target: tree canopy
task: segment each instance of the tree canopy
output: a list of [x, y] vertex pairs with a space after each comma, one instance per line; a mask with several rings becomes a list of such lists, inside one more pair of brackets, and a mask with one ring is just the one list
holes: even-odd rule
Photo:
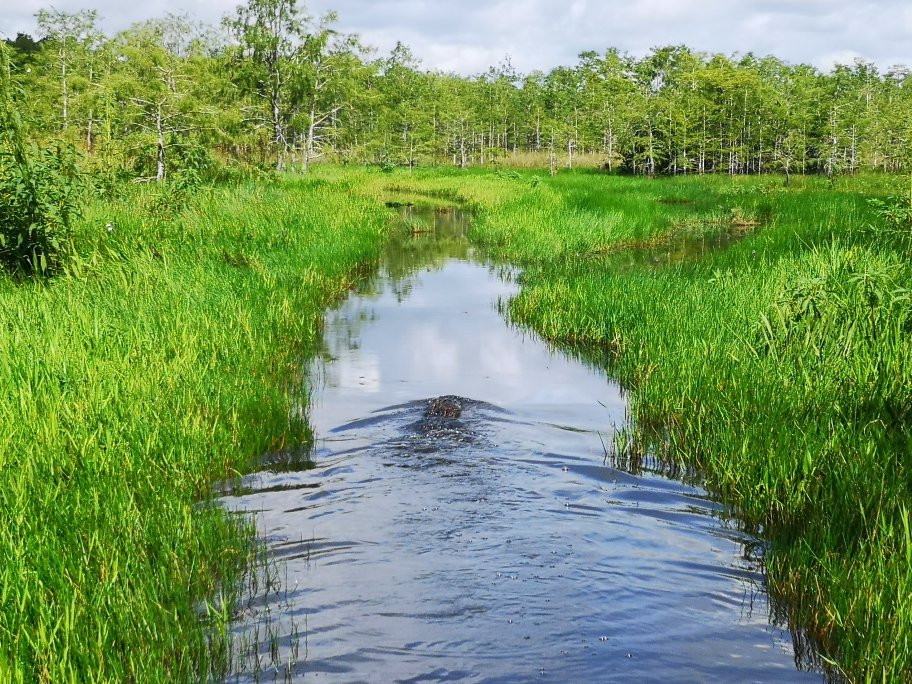
[[658, 47], [639, 58], [612, 49], [583, 52], [575, 64], [523, 75], [506, 62], [472, 77], [426, 70], [404, 44], [381, 56], [339, 30], [334, 12], [315, 19], [298, 0], [246, 0], [217, 27], [202, 27], [175, 15], [138, 24], [114, 36], [101, 32], [96, 11], [64, 12], [43, 9], [38, 15], [40, 34], [7, 40], [13, 79], [29, 105], [20, 130], [38, 144], [60, 137], [138, 177], [161, 180], [197, 160], [305, 169], [317, 158], [410, 166], [420, 163], [489, 164], [510, 157], [532, 163], [572, 166], [581, 156], [608, 169], [648, 175], [721, 172], [735, 174], [771, 172], [842, 174], [868, 169], [892, 172], [912, 169], [912, 74], [903, 66], [881, 73], [863, 60], [824, 73], [804, 64], [793, 65], [771, 56], [704, 54], [679, 45]]

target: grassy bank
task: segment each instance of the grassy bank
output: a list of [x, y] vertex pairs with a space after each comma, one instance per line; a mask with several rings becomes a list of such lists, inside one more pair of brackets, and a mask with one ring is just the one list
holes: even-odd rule
[[[864, 199], [905, 185], [897, 178], [842, 179], [833, 187], [821, 179], [800, 179], [789, 189], [778, 179], [703, 178], [639, 180], [584, 173], [548, 177], [506, 173], [495, 176], [470, 175], [458, 181], [439, 177], [412, 180], [412, 186], [463, 197], [482, 209], [472, 236], [491, 252], [526, 266], [522, 292], [510, 305], [511, 316], [556, 342], [597, 346], [612, 352], [614, 373], [631, 389], [636, 432], [622, 446], [628, 458], [658, 452], [667, 461], [699, 467], [712, 488], [771, 540], [772, 551], [768, 558], [770, 585], [792, 608], [792, 617], [822, 645], [825, 654], [855, 679], [900, 680], [912, 673], [912, 543], [909, 518], [912, 472], [908, 423], [912, 409], [912, 278], [907, 241], [884, 230]], [[657, 266], [630, 257], [685, 237], [722, 233], [741, 239], [726, 249]]]
[[45, 284], [0, 278], [0, 568], [0, 678], [4, 681], [194, 681], [220, 665], [207, 643], [205, 598], [232, 584], [251, 548], [248, 529], [203, 504], [213, 482], [248, 468], [262, 453], [306, 442], [307, 427], [294, 419], [302, 357], [314, 342], [324, 308], [349, 286], [356, 266], [377, 254], [389, 218], [376, 199], [351, 195], [344, 185], [309, 180], [199, 191], [185, 207], [169, 189], [128, 187], [118, 198], [93, 202], [76, 231], [80, 257], [69, 273]]
[[[800, 178], [788, 189], [778, 179], [704, 178], [644, 180], [581, 172], [562, 174], [436, 170], [385, 174], [324, 167], [307, 179], [202, 190], [185, 205], [169, 189], [130, 187], [119, 198], [94, 202], [76, 230], [80, 257], [68, 273], [44, 284], [0, 278], [0, 680], [192, 680], [218, 671], [224, 654], [207, 643], [230, 613], [208, 614], [207, 601], [233, 585], [252, 548], [249, 529], [204, 504], [213, 482], [247, 470], [261, 454], [307, 442], [307, 427], [292, 408], [301, 397], [300, 370], [328, 303], [345, 292], [359, 265], [377, 253], [389, 218], [380, 201], [381, 193], [433, 195], [478, 209], [472, 238], [491, 253], [524, 266], [523, 288], [509, 312], [553, 341], [609, 350], [616, 375], [630, 388], [636, 429], [620, 447], [632, 462], [648, 452], [701, 470], [710, 486], [771, 540], [770, 584], [835, 662], [857, 679], [902, 679], [912, 668], [912, 545], [908, 510], [912, 480], [907, 422], [912, 405], [912, 275], [906, 238], [883, 230], [864, 197], [884, 194], [895, 181], [879, 177], [826, 181]], [[698, 256], [688, 247], [723, 234], [733, 241], [726, 249]], [[658, 250], [665, 255], [659, 264], [642, 257]]]

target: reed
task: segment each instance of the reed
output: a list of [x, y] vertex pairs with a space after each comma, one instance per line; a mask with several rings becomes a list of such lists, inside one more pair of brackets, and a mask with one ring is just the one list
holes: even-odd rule
[[[777, 178], [689, 178], [642, 180], [579, 172], [553, 178], [525, 173], [512, 180], [488, 180], [472, 174], [455, 184], [464, 197], [477, 199], [481, 209], [472, 237], [495, 256], [523, 265], [522, 292], [509, 306], [509, 316], [559, 344], [583, 345], [609, 352], [612, 372], [631, 390], [633, 425], [627, 440], [638, 453], [653, 453], [669, 463], [698, 468], [711, 488], [772, 545], [767, 561], [770, 587], [791, 606], [791, 618], [814, 638], [833, 669], [857, 679], [902, 680], [912, 672], [912, 544], [908, 517], [912, 491], [909, 421], [912, 416], [912, 276], [909, 248], [912, 226], [884, 228], [883, 217], [865, 199], [904, 193], [908, 180], [879, 176], [840, 179], [833, 187], [821, 179], [803, 178], [788, 188]], [[745, 230], [728, 248], [657, 265], [630, 261], [629, 254], [690, 231], [728, 231]]]
[[[597, 172], [425, 169], [389, 172], [325, 166], [309, 176], [179, 192], [165, 187], [121, 187], [119, 197], [95, 200], [71, 228], [77, 253], [51, 281], [0, 277], [0, 644], [0, 679], [7, 681], [183, 681], [219, 677], [243, 647], [227, 637], [242, 576], [258, 549], [249, 523], [210, 505], [214, 483], [256, 468], [259, 456], [308, 443], [303, 366], [319, 337], [322, 311], [345, 292], [380, 249], [389, 225], [384, 196], [443, 199], [476, 209], [472, 238], [492, 256], [522, 265], [522, 292], [509, 304], [509, 316], [557, 343], [598, 349], [631, 392], [632, 426], [624, 433], [625, 457], [645, 454], [704, 477], [707, 485], [770, 541], [769, 586], [792, 606], [791, 617], [818, 642], [833, 666], [858, 679], [902, 680], [912, 669], [912, 541], [909, 518], [912, 294], [908, 234], [901, 213], [882, 222], [888, 196], [905, 194], [907, 181], [873, 175], [828, 182], [812, 179], [696, 177], [648, 180], [608, 176]], [[674, 245], [711, 243], [722, 234], [728, 247], [703, 253]], [[659, 249], [668, 255], [658, 263], [645, 257]]]
[[78, 255], [64, 274], [48, 282], [0, 278], [0, 582], [0, 678], [4, 681], [192, 681], [218, 675], [227, 658], [225, 635], [235, 584], [255, 547], [248, 524], [207, 503], [213, 482], [253, 468], [261, 454], [307, 443], [309, 430], [293, 406], [303, 400], [302, 361], [318, 339], [323, 309], [350, 286], [357, 265], [374, 258], [384, 237], [389, 215], [374, 200], [339, 191], [323, 181], [285, 181], [275, 184], [202, 189], [183, 206], [169, 210], [168, 187], [121, 188], [122, 197], [93, 203], [74, 227]]

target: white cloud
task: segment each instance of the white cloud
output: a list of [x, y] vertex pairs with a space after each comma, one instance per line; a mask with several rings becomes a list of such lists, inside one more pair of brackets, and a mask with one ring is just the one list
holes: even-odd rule
[[688, 17], [700, 14], [706, 10], [708, 5], [712, 5], [712, 1], [698, 0], [691, 2], [684, 0], [641, 0], [637, 2], [628, 4], [629, 15], [644, 22], [656, 22], [660, 23], [674, 21], [686, 21]]
[[[655, 46], [682, 43], [703, 52], [772, 54], [791, 62], [804, 62], [823, 67], [858, 57], [872, 61], [884, 70], [897, 62], [912, 63], [912, 10], [906, 0], [571, 0], [380, 0], [313, 0], [307, 5], [313, 15], [337, 9], [342, 29], [358, 33], [384, 55], [400, 40], [408, 44], [427, 67], [469, 73], [480, 72], [509, 54], [518, 70], [529, 71], [573, 62], [580, 51], [614, 47], [640, 55]], [[113, 0], [0, 0], [0, 33], [35, 32], [34, 12], [51, 4], [63, 11], [74, 11], [88, 5], [97, 6], [108, 30], [118, 30], [138, 21], [182, 10], [213, 24], [237, 5], [237, 0], [148, 0], [142, 4]]]
[[850, 65], [854, 63], [856, 59], [863, 59], [863, 55], [857, 52], [850, 50], [840, 50], [834, 52], [822, 55], [814, 60], [813, 64], [819, 69], [826, 71], [833, 69], [837, 65]]
[[578, 21], [584, 18], [587, 12], [587, 7], [588, 3], [584, 0], [576, 0], [571, 4], [570, 13], [571, 19]]

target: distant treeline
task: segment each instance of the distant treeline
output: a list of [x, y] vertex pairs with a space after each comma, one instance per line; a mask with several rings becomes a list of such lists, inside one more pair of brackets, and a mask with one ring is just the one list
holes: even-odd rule
[[227, 164], [305, 169], [318, 158], [396, 166], [422, 163], [487, 164], [509, 157], [552, 166], [572, 166], [582, 154], [612, 170], [643, 174], [783, 172], [841, 174], [866, 169], [897, 171], [912, 169], [912, 72], [901, 66], [882, 74], [871, 64], [860, 62], [823, 73], [810, 66], [788, 64], [774, 57], [708, 55], [680, 46], [656, 48], [640, 60], [615, 50], [582, 53], [576, 65], [522, 75], [506, 63], [473, 77], [427, 71], [401, 43], [388, 56], [377, 58], [356, 39], [337, 30], [334, 13], [314, 20], [296, 0], [247, 0], [216, 29], [173, 16], [138, 24], [114, 36], [103, 34], [93, 10], [69, 14], [49, 9], [38, 14], [39, 34], [9, 40], [15, 101], [20, 103], [24, 134], [41, 144], [61, 137], [81, 147], [98, 167], [157, 180], [186, 169], [204, 172]]

